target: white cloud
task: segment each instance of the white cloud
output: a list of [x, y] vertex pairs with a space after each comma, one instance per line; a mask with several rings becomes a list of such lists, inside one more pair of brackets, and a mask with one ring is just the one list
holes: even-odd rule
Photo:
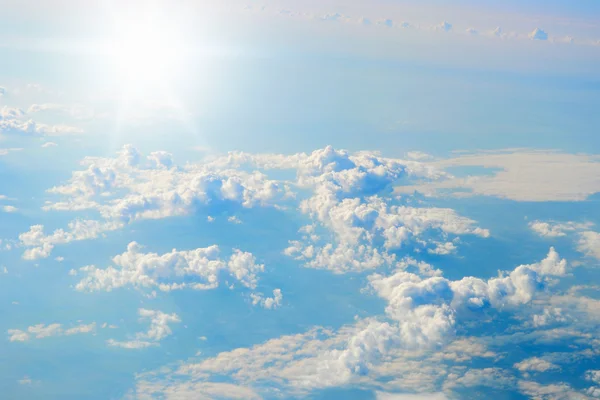
[[586, 379], [593, 382], [597, 384], [600, 384], [600, 370], [588, 370], [587, 372], [586, 370], [585, 377]]
[[568, 400], [583, 400], [590, 399], [585, 394], [578, 392], [565, 383], [554, 383], [546, 385], [531, 381], [522, 380], [518, 382], [518, 386], [521, 392], [531, 398], [536, 399]]
[[41, 104], [32, 104], [27, 110], [27, 114], [33, 114], [43, 112], [51, 112], [64, 114], [74, 119], [79, 120], [90, 119], [94, 117], [94, 111], [85, 106], [81, 105], [70, 105], [54, 103], [43, 103]]
[[18, 208], [10, 205], [6, 205], [2, 207], [2, 210], [7, 213], [12, 213], [18, 211]]
[[258, 293], [258, 294], [253, 293], [250, 295], [252, 300], [252, 305], [259, 305], [266, 309], [275, 309], [280, 307], [282, 303], [283, 297], [283, 293], [282, 295], [281, 289], [273, 289], [273, 297], [269, 297], [265, 298], [262, 294]]
[[14, 152], [21, 151], [24, 149], [22, 148], [0, 148], [0, 156], [4, 156], [9, 154], [10, 153]]
[[56, 143], [52, 142], [46, 142], [41, 146], [42, 148], [57, 147], [58, 145]]
[[449, 23], [450, 22], [444, 21], [438, 25], [434, 26], [436, 30], [440, 30], [446, 32], [447, 32], [451, 31], [453, 26]]
[[515, 364], [514, 367], [522, 372], [534, 371], [532, 372], [545, 372], [551, 370], [557, 370], [561, 368], [548, 361], [541, 358], [536, 357], [532, 357]]
[[419, 151], [411, 151], [406, 154], [409, 159], [419, 161], [425, 161], [433, 159], [433, 156], [427, 153], [426, 153]]
[[385, 19], [377, 21], [377, 24], [380, 25], [390, 28], [392, 28], [394, 25], [394, 23], [392, 19]]
[[432, 393], [410, 394], [390, 393], [380, 392], [376, 392], [376, 399], [379, 400], [448, 400], [449, 398], [446, 394], [442, 393]]
[[[385, 158], [376, 153], [360, 152], [353, 154], [328, 147], [307, 154], [301, 153], [292, 155], [233, 153], [198, 164], [189, 164], [184, 167], [174, 165], [169, 154], [164, 152], [153, 152], [146, 161], [133, 146], [125, 146], [115, 158], [85, 158], [82, 163], [86, 169], [75, 171], [67, 184], [49, 189], [50, 193], [65, 196], [65, 200], [47, 204], [45, 210], [78, 211], [92, 209], [98, 210], [106, 222], [85, 221], [90, 225], [96, 225], [96, 235], [142, 219], [155, 219], [188, 214], [201, 211], [203, 207], [213, 207], [232, 202], [247, 208], [261, 206], [282, 209], [293, 202], [294, 196], [289, 182], [271, 180], [260, 170], [281, 169], [296, 169], [298, 178], [294, 184], [301, 188], [313, 190], [314, 196], [300, 203], [300, 208], [345, 239], [347, 233], [359, 234], [360, 229], [369, 234], [367, 229], [351, 225], [341, 213], [367, 211], [373, 213], [384, 212], [378, 223], [389, 227], [372, 227], [377, 230], [386, 229], [387, 243], [399, 245], [405, 228], [399, 225], [410, 223], [413, 229], [406, 234], [416, 236], [424, 229], [440, 229], [443, 233], [488, 235], [486, 230], [467, 227], [474, 222], [457, 216], [451, 210], [435, 209], [388, 208], [381, 199], [367, 200], [366, 197], [388, 189], [397, 179], [409, 177], [436, 179], [445, 174], [424, 163]], [[74, 240], [62, 237], [70, 234], [58, 229], [53, 235], [39, 239], [39, 244], [22, 244], [35, 248], [26, 250], [26, 258], [43, 257], [49, 255], [54, 245]], [[382, 264], [374, 258], [386, 258], [374, 253], [367, 242], [361, 251], [366, 259], [362, 262], [365, 266]], [[321, 259], [331, 259], [335, 252], [345, 252], [345, 243], [340, 243], [341, 247], [329, 250], [320, 247]], [[256, 168], [252, 173], [241, 166]], [[368, 204], [360, 206], [361, 196]], [[401, 216], [386, 215], [390, 213], [405, 214]]]
[[39, 339], [56, 336], [61, 336], [87, 333], [91, 333], [95, 331], [96, 325], [95, 323], [78, 325], [68, 328], [62, 327], [64, 325], [57, 323], [47, 325], [43, 324], [34, 325], [29, 327], [25, 330], [11, 329], [8, 330], [9, 337], [9, 341], [14, 342], [21, 342], [28, 341], [32, 338]]
[[149, 321], [150, 325], [147, 332], [140, 332], [135, 335], [135, 339], [128, 341], [119, 341], [112, 339], [107, 340], [108, 345], [116, 347], [120, 347], [128, 349], [139, 349], [158, 345], [159, 342], [173, 333], [169, 325], [169, 324], [182, 322], [177, 314], [167, 314], [157, 310], [152, 310], [140, 308], [138, 311], [141, 321]]
[[20, 234], [19, 239], [21, 244], [28, 248], [23, 254], [23, 258], [27, 260], [34, 260], [49, 257], [55, 245], [60, 244], [65, 244], [74, 241], [87, 240], [96, 238], [106, 232], [118, 229], [123, 225], [119, 223], [111, 222], [102, 223], [94, 220], [75, 220], [68, 224], [69, 230], [58, 229], [48, 235], [44, 234], [44, 225], [37, 225], [31, 226], [29, 231]]
[[546, 40], [548, 39], [548, 35], [546, 32], [539, 28], [535, 28], [529, 35], [529, 38], [535, 40]]
[[596, 258], [596, 259], [600, 260], [600, 233], [592, 231], [586, 231], [581, 233], [579, 238], [578, 245], [578, 250], [583, 253], [587, 256]]
[[111, 291], [117, 288], [129, 286], [140, 289], [145, 288], [157, 288], [162, 291], [180, 290], [187, 288], [198, 290], [215, 289], [219, 284], [219, 275], [221, 271], [226, 270], [242, 285], [249, 288], [255, 288], [258, 280], [257, 274], [264, 271], [264, 265], [256, 263], [256, 259], [252, 254], [235, 249], [228, 261], [220, 258], [220, 248], [215, 245], [188, 251], [178, 251], [174, 249], [169, 253], [161, 255], [154, 253], [143, 253], [142, 248], [137, 242], [131, 242], [124, 253], [116, 256], [112, 259], [114, 266], [110, 266], [104, 269], [100, 269], [92, 265], [80, 268], [78, 273], [84, 276], [76, 286], [78, 291]]
[[538, 221], [534, 221], [529, 224], [529, 226], [532, 230], [538, 234], [543, 237], [559, 237], [566, 236], [566, 232], [571, 232], [583, 230], [588, 229], [594, 225], [592, 222], [582, 223], [568, 222], [564, 223], [546, 222]]
[[321, 17], [322, 20], [329, 21], [336, 21], [340, 20], [343, 16], [342, 14], [338, 13], [329, 13], [331, 14], [326, 14]]
[[491, 175], [477, 175], [460, 178], [440, 175], [439, 180], [416, 185], [396, 186], [396, 192], [412, 194], [415, 190], [429, 196], [452, 196], [461, 197], [479, 195], [499, 197], [519, 201], [583, 201], [591, 195], [600, 192], [600, 182], [597, 178], [600, 174], [600, 162], [596, 156], [581, 154], [570, 154], [548, 151], [505, 150], [465, 154], [455, 158], [431, 162], [431, 166], [440, 170], [450, 167], [463, 166], [475, 166], [496, 169]]
[[236, 216], [231, 216], [229, 217], [228, 218], [228, 222], [235, 224], [240, 224], [243, 222]]

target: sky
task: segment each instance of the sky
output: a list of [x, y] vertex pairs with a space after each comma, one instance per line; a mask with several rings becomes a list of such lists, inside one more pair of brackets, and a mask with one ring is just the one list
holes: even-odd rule
[[0, 390], [6, 399], [368, 399], [381, 400], [538, 399], [600, 399], [600, 122], [600, 7], [596, 1], [522, 1], [306, 0], [150, 1], [0, 0], [3, 18], [0, 28], [0, 327]]

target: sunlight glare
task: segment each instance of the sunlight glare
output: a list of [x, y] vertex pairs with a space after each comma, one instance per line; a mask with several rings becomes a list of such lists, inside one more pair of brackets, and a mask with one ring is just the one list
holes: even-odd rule
[[146, 96], [150, 87], [156, 88], [157, 85], [169, 85], [176, 77], [181, 75], [186, 64], [186, 58], [189, 53], [189, 49], [185, 44], [185, 38], [178, 30], [175, 22], [152, 15], [139, 18], [122, 18], [116, 21], [116, 28], [110, 55], [118, 80], [127, 88], [130, 95]]

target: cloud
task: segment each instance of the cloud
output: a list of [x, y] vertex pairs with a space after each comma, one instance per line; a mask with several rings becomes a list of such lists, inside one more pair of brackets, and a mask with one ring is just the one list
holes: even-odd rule
[[[417, 235], [424, 229], [441, 229], [444, 233], [488, 235], [487, 230], [468, 227], [472, 221], [456, 216], [451, 210], [431, 209], [391, 208], [378, 198], [367, 198], [389, 189], [396, 180], [414, 177], [437, 179], [445, 174], [420, 162], [385, 158], [376, 153], [360, 152], [354, 154], [328, 147], [314, 151], [310, 154], [301, 153], [289, 155], [271, 154], [253, 154], [234, 152], [197, 164], [191, 164], [181, 167], [174, 164], [169, 153], [156, 151], [145, 158], [133, 146], [124, 146], [115, 158], [87, 158], [82, 161], [83, 170], [75, 171], [67, 184], [50, 188], [48, 193], [66, 197], [60, 201], [48, 203], [43, 209], [66, 211], [97, 210], [105, 221], [84, 221], [90, 225], [95, 225], [97, 235], [143, 219], [156, 219], [189, 214], [228, 204], [235, 204], [242, 207], [272, 207], [283, 210], [286, 206], [295, 204], [292, 186], [314, 192], [312, 197], [300, 203], [300, 209], [319, 221], [323, 226], [343, 236], [369, 233], [367, 229], [344, 222], [342, 213], [367, 211], [372, 214], [383, 213], [377, 222], [386, 226], [373, 226], [372, 230], [382, 228], [390, 246], [401, 244], [405, 229], [409, 237]], [[74, 240], [66, 231], [58, 230], [52, 235], [40, 237], [37, 243], [22, 243], [26, 246], [35, 248], [26, 250], [26, 257], [32, 259], [49, 255], [54, 245]], [[390, 256], [380, 254], [367, 243], [357, 249], [362, 255], [364, 265], [381, 265], [381, 261]], [[273, 169], [296, 169], [298, 178], [293, 183], [268, 179], [266, 172]], [[323, 265], [337, 253], [344, 257], [350, 244], [340, 243], [341, 247], [335, 249], [319, 248]], [[402, 224], [410, 224], [413, 229], [405, 228]], [[391, 213], [405, 213], [403, 217]], [[338, 229], [330, 224], [340, 225]], [[420, 214], [411, 216], [406, 213]]]
[[453, 26], [449, 22], [445, 21], [444, 21], [438, 25], [436, 25], [433, 29], [442, 31], [447, 32], [451, 31]]
[[536, 357], [532, 357], [515, 364], [514, 367], [515, 368], [522, 372], [527, 372], [531, 371], [536, 372], [544, 372], [552, 370], [557, 370], [561, 368], [546, 360]]
[[17, 383], [19, 383], [21, 385], [31, 385], [33, 384], [33, 380], [30, 378], [26, 376], [22, 377], [24, 378], [18, 380]]
[[442, 170], [449, 167], [466, 166], [475, 166], [496, 169], [492, 174], [471, 176], [458, 178], [449, 176], [417, 185], [396, 186], [396, 192], [410, 194], [416, 191], [429, 196], [448, 196], [463, 197], [480, 195], [497, 197], [520, 201], [583, 201], [593, 194], [600, 192], [600, 181], [596, 178], [600, 173], [600, 162], [597, 156], [581, 154], [570, 154], [548, 151], [505, 150], [467, 154], [454, 158], [432, 162], [431, 166]]
[[432, 393], [410, 394], [390, 393], [380, 392], [376, 392], [376, 399], [379, 400], [448, 400], [449, 398], [446, 394], [442, 393]]
[[44, 234], [44, 225], [34, 225], [30, 227], [30, 230], [19, 235], [19, 240], [22, 246], [29, 247], [23, 254], [23, 258], [27, 260], [34, 260], [49, 257], [55, 245], [60, 244], [64, 244], [77, 241], [93, 239], [106, 232], [120, 228], [122, 224], [110, 222], [103, 223], [95, 220], [76, 220], [68, 224], [68, 230], [58, 229], [48, 235]]
[[109, 346], [125, 348], [126, 349], [140, 349], [152, 346], [157, 346], [160, 341], [173, 333], [169, 325], [169, 324], [182, 322], [177, 314], [167, 314], [157, 310], [152, 310], [140, 308], [138, 311], [140, 317], [140, 321], [149, 321], [150, 325], [148, 331], [135, 334], [135, 339], [128, 341], [118, 341], [110, 338], [107, 342]]
[[46, 142], [41, 146], [42, 148], [57, 147], [58, 145], [56, 143], [52, 142]]
[[82, 133], [81, 129], [73, 126], [65, 125], [50, 125], [38, 123], [30, 119], [26, 120], [25, 118], [27, 114], [25, 111], [19, 108], [4, 106], [0, 109], [0, 134], [49, 135], [47, 136]]
[[588, 229], [594, 225], [594, 224], [590, 222], [582, 223], [571, 222], [571, 221], [564, 223], [548, 222], [538, 221], [534, 221], [529, 224], [530, 228], [539, 235], [543, 237], [562, 237], [567, 235], [566, 231], [567, 232], [573, 232]]
[[578, 243], [578, 250], [586, 255], [586, 256], [595, 258], [600, 260], [600, 233], [592, 231], [586, 231], [581, 233]]
[[13, 213], [19, 210], [18, 209], [18, 208], [8, 205], [6, 205], [2, 207], [2, 210], [7, 213]]
[[548, 35], [546, 32], [539, 28], [536, 28], [529, 34], [529, 38], [533, 40], [540, 40], [544, 41], [548, 39]]
[[269, 297], [265, 298], [261, 293], [256, 294], [252, 293], [251, 296], [253, 306], [254, 305], [259, 305], [266, 309], [275, 309], [280, 307], [282, 303], [283, 297], [283, 293], [282, 295], [281, 289], [273, 289], [273, 297]]
[[392, 19], [385, 19], [377, 21], [377, 24], [380, 25], [390, 28], [394, 27], [394, 23]]
[[591, 381], [597, 384], [600, 384], [600, 370], [588, 370], [587, 372], [586, 370], [585, 376], [586, 380]]
[[0, 97], [4, 96], [5, 95], [7, 91], [5, 87], [0, 86]]
[[21, 151], [24, 149], [22, 148], [0, 148], [0, 156], [3, 156], [7, 155], [12, 152]]
[[149, 288], [157, 288], [162, 291], [181, 290], [187, 288], [195, 290], [206, 290], [213, 289], [219, 286], [219, 272], [226, 270], [243, 286], [254, 289], [258, 280], [257, 275], [264, 271], [264, 265], [256, 263], [256, 259], [252, 254], [235, 249], [228, 261], [221, 258], [219, 247], [215, 245], [188, 251], [178, 251], [174, 249], [169, 253], [161, 255], [154, 253], [142, 253], [143, 248], [137, 242], [130, 242], [125, 253], [115, 256], [112, 260], [114, 265], [103, 269], [98, 268], [92, 265], [80, 268], [78, 273], [84, 276], [75, 287], [78, 291], [108, 291], [127, 286], [131, 286], [138, 289]]
[[338, 13], [329, 13], [331, 14], [326, 14], [321, 17], [322, 20], [329, 21], [339, 21], [343, 16], [342, 14]]
[[243, 222], [236, 216], [231, 216], [227, 218], [228, 222], [235, 224], [240, 224]]
[[43, 103], [41, 104], [32, 104], [27, 110], [27, 114], [34, 114], [44, 112], [50, 112], [64, 114], [76, 120], [80, 120], [91, 119], [94, 117], [94, 111], [85, 106], [81, 105], [69, 105], [54, 103]]
[[554, 383], [546, 385], [531, 381], [522, 380], [517, 383], [519, 388], [522, 393], [535, 399], [544, 399], [544, 398], [556, 400], [585, 400], [589, 398], [582, 393], [578, 392], [565, 383]]
[[25, 330], [11, 329], [8, 330], [9, 337], [9, 341], [14, 342], [23, 342], [28, 341], [33, 338], [38, 339], [60, 336], [68, 336], [76, 334], [92, 333], [96, 330], [96, 323], [78, 325], [68, 328], [62, 327], [64, 325], [57, 323], [47, 325], [43, 324], [34, 325], [29, 327]]

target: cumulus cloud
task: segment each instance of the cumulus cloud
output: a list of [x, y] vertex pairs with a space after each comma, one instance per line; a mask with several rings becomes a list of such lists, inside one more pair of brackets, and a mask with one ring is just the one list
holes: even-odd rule
[[592, 231], [586, 231], [581, 233], [578, 243], [578, 250], [583, 253], [587, 256], [595, 258], [600, 260], [600, 233]]
[[60, 229], [55, 230], [52, 234], [45, 235], [43, 225], [35, 225], [30, 227], [30, 230], [19, 235], [19, 240], [22, 245], [29, 248], [23, 254], [23, 258], [27, 260], [34, 260], [49, 257], [55, 245], [68, 243], [74, 241], [93, 239], [106, 232], [120, 228], [122, 224], [111, 222], [105, 223], [93, 220], [76, 220], [68, 224], [68, 230]]
[[514, 367], [515, 368], [522, 372], [545, 372], [551, 370], [556, 370], [561, 368], [548, 361], [541, 358], [536, 357], [532, 357], [515, 364]]
[[39, 339], [56, 336], [68, 336], [76, 334], [93, 333], [96, 328], [96, 323], [76, 325], [66, 329], [62, 324], [56, 323], [47, 325], [43, 324], [34, 325], [27, 328], [25, 330], [13, 329], [8, 329], [9, 341], [14, 342], [23, 342], [28, 341], [33, 338], [35, 339]]
[[[295, 169], [297, 173], [296, 187], [313, 192], [313, 196], [300, 202], [300, 209], [345, 240], [348, 234], [365, 237], [372, 234], [384, 235], [390, 247], [397, 246], [407, 237], [418, 235], [425, 229], [439, 229], [445, 234], [473, 234], [487, 236], [487, 230], [467, 227], [474, 222], [457, 216], [452, 210], [436, 209], [391, 208], [380, 198], [367, 198], [390, 189], [395, 180], [415, 177], [422, 179], [437, 179], [445, 174], [422, 162], [385, 158], [373, 152], [359, 152], [355, 154], [327, 147], [308, 154], [300, 153], [293, 155], [233, 153], [198, 164], [189, 164], [184, 167], [175, 165], [170, 155], [164, 152], [154, 152], [145, 159], [133, 146], [124, 146], [115, 158], [87, 158], [82, 161], [83, 170], [75, 171], [67, 184], [51, 188], [49, 192], [66, 199], [48, 204], [43, 209], [67, 211], [97, 210], [106, 222], [94, 222], [106, 232], [143, 219], [155, 219], [189, 214], [222, 204], [236, 204], [243, 207], [272, 207], [283, 210], [287, 205], [293, 204], [295, 195], [289, 182], [268, 179], [264, 171], [275, 169]], [[22, 243], [28, 248], [27, 258], [47, 256], [64, 232], [58, 231], [38, 245]], [[382, 260], [390, 257], [378, 253], [366, 242], [358, 251], [363, 254], [362, 265], [380, 265]], [[376, 226], [354, 226], [349, 213], [363, 211], [373, 214], [380, 213]], [[340, 243], [340, 246], [330, 249], [319, 247], [321, 265], [334, 257], [343, 257], [351, 243]], [[371, 223], [358, 220], [370, 216], [354, 216], [358, 223]]]
[[19, 210], [17, 209], [19, 208], [10, 205], [6, 205], [2, 207], [2, 210], [7, 213], [13, 213]]
[[597, 384], [600, 384], [600, 370], [588, 370], [587, 372], [586, 370], [585, 377], [586, 379], [593, 382]]
[[140, 317], [140, 321], [148, 321], [150, 325], [148, 331], [137, 333], [134, 339], [129, 341], [118, 341], [110, 338], [107, 342], [109, 346], [125, 348], [126, 349], [140, 349], [152, 346], [157, 346], [161, 340], [162, 340], [173, 333], [169, 324], [174, 323], [180, 323], [181, 321], [177, 314], [167, 314], [157, 310], [152, 310], [140, 308], [138, 311]]
[[92, 265], [80, 268], [78, 274], [85, 276], [75, 286], [78, 291], [108, 291], [127, 286], [131, 286], [138, 289], [149, 288], [157, 288], [162, 291], [180, 290], [187, 288], [195, 290], [204, 290], [213, 289], [219, 286], [219, 276], [222, 271], [227, 271], [243, 286], [254, 289], [258, 280], [257, 275], [264, 271], [264, 265], [256, 263], [256, 259], [252, 254], [235, 249], [229, 260], [225, 260], [220, 257], [220, 248], [215, 245], [188, 251], [178, 251], [174, 249], [169, 253], [161, 255], [154, 253], [144, 253], [142, 246], [135, 242], [131, 242], [124, 253], [113, 257], [113, 266], [102, 269]]
[[254, 293], [250, 294], [253, 305], [259, 305], [266, 309], [275, 309], [280, 307], [282, 303], [283, 297], [283, 293], [282, 295], [281, 289], [273, 289], [273, 297], [265, 297], [260, 293], [256, 294]]
[[229, 217], [228, 218], [228, 222], [235, 224], [240, 224], [243, 222], [236, 216], [231, 216]]
[[447, 32], [451, 31], [453, 26], [449, 22], [445, 21], [443, 21], [443, 22], [438, 25], [437, 24], [434, 28], [437, 30], [440, 30], [446, 32]]
[[548, 39], [548, 35], [546, 32], [539, 28], [536, 28], [529, 34], [529, 38], [533, 40], [540, 40], [544, 41]]
[[376, 392], [376, 399], [379, 400], [448, 400], [449, 398], [446, 394], [442, 393], [430, 393], [412, 394], [390, 393], [380, 392]]
[[559, 237], [566, 236], [568, 232], [572, 232], [581, 230], [588, 229], [594, 225], [594, 224], [590, 222], [584, 223], [577, 223], [573, 222], [559, 223], [538, 221], [534, 221], [529, 224], [530, 228], [539, 235], [543, 237]]

